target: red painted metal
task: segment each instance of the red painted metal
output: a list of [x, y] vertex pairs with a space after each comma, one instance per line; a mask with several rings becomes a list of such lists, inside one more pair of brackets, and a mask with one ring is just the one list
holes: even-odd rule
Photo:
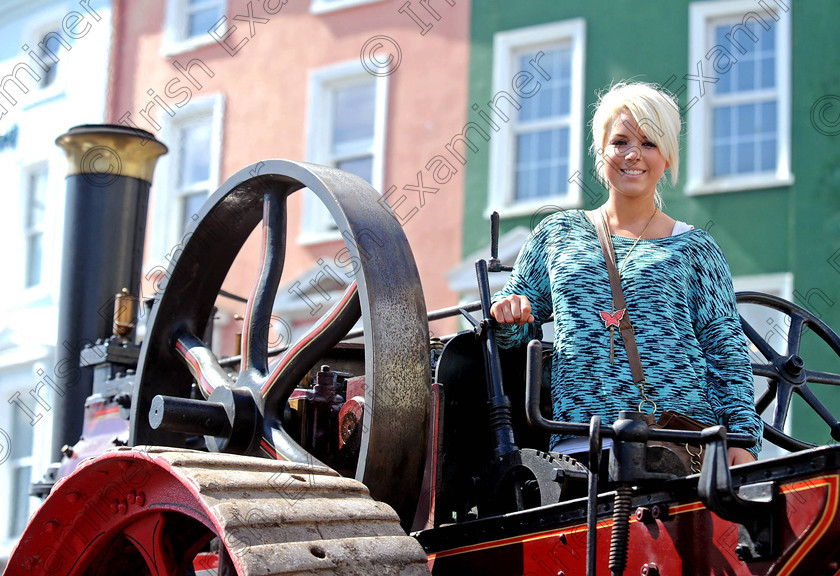
[[183, 574], [194, 557], [213, 536], [221, 532], [213, 514], [205, 507], [195, 488], [181, 481], [181, 477], [171, 471], [164, 460], [152, 458], [142, 452], [118, 450], [107, 453], [94, 460], [84, 460], [72, 474], [61, 480], [30, 521], [28, 527], [11, 556], [5, 574], [11, 576], [119, 574], [125, 576], [148, 573], [166, 575]]
[[[626, 575], [641, 574], [645, 565], [656, 565], [660, 574], [727, 575], [735, 576], [756, 574], [785, 576], [833, 573], [840, 558], [837, 541], [840, 536], [840, 473], [836, 472], [782, 484], [781, 490], [785, 503], [785, 519], [782, 530], [782, 554], [771, 561], [743, 562], [734, 553], [738, 538], [738, 525], [721, 519], [709, 511], [698, 500], [671, 504], [667, 517], [643, 522], [632, 516], [630, 520], [630, 542]], [[554, 576], [558, 574], [584, 574], [586, 570], [586, 523], [570, 524], [542, 532], [481, 543], [472, 546], [440, 551], [428, 557], [435, 576], [475, 573], [485, 576], [509, 576], [513, 574], [528, 576]], [[598, 521], [598, 550], [597, 575], [609, 575], [608, 561], [613, 519], [604, 517]]]

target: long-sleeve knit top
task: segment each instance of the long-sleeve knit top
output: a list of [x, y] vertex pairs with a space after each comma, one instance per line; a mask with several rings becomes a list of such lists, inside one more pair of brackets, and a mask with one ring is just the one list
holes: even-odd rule
[[[730, 432], [747, 433], [759, 441], [750, 451], [759, 454], [763, 423], [754, 408], [754, 388], [747, 346], [736, 308], [730, 272], [720, 248], [704, 230], [692, 230], [669, 237], [640, 240], [624, 264], [625, 257], [636, 239], [612, 235], [619, 267], [623, 266], [621, 282], [647, 382], [645, 391], [661, 410], [675, 410], [711, 424], [724, 424]], [[610, 363], [610, 333], [598, 312], [613, 312], [608, 272], [594, 226], [580, 210], [559, 212], [543, 220], [523, 246], [507, 284], [494, 300], [513, 294], [525, 295], [531, 303], [535, 322], [532, 326], [501, 325], [497, 330], [497, 343], [503, 347], [523, 345], [532, 338], [541, 336], [541, 326], [553, 313], [555, 334], [551, 384], [554, 419], [562, 421], [586, 422], [597, 413], [607, 424], [616, 420], [620, 410], [637, 409], [642, 398], [638, 387], [634, 385], [624, 345], [619, 332], [615, 330], [615, 364]], [[566, 437], [555, 435], [552, 445]]]

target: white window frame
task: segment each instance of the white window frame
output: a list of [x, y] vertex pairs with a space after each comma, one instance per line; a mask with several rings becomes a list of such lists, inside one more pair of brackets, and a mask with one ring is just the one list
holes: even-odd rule
[[[10, 437], [10, 441], [14, 443], [14, 431], [8, 428], [8, 423], [12, 422], [13, 412], [22, 408], [8, 401], [18, 392], [23, 403], [41, 417], [32, 425], [33, 429], [31, 450], [27, 456], [5, 460], [0, 467], [0, 500], [5, 510], [18, 495], [11, 492], [14, 470], [19, 466], [30, 466], [30, 482], [37, 480], [46, 472], [46, 463], [50, 457], [49, 451], [39, 447], [49, 445], [52, 429], [52, 410], [46, 410], [35, 401], [30, 394], [41, 377], [37, 375], [37, 370], [48, 370], [41, 361], [30, 365], [25, 362], [4, 366], [0, 376], [0, 418], [4, 430]], [[9, 538], [8, 533], [10, 529], [11, 513], [0, 514], [0, 554], [8, 555], [18, 538]], [[51, 406], [55, 406], [55, 392], [47, 385], [48, 394], [44, 400]], [[37, 500], [30, 496], [27, 520], [38, 507]]]
[[[186, 30], [188, 23], [188, 0], [166, 0], [165, 14], [163, 34], [163, 41], [161, 47], [162, 56], [170, 56], [190, 51], [217, 41], [208, 31], [198, 36], [186, 37]], [[228, 27], [227, 21], [221, 22], [217, 21], [218, 27], [212, 29], [217, 36], [224, 36]], [[222, 5], [222, 15], [226, 17], [228, 10], [228, 0], [206, 0], [208, 4], [217, 3]]]
[[322, 14], [345, 9], [357, 6], [379, 2], [384, 0], [312, 0], [310, 7], [310, 13], [315, 14]]
[[[50, 203], [50, 175], [49, 164], [45, 161], [28, 165], [21, 171], [22, 189], [22, 215], [24, 267], [23, 266], [22, 285], [24, 290], [28, 292], [37, 292], [50, 283], [47, 277], [48, 235], [49, 224], [48, 219], [48, 207]], [[29, 227], [30, 187], [32, 176], [38, 172], [43, 172], [45, 176], [45, 183], [43, 215], [42, 223], [33, 227]], [[29, 249], [29, 238], [35, 234], [41, 234], [41, 262], [39, 274], [39, 281], [35, 284], [27, 285], [30, 258]]]
[[[58, 64], [56, 77], [53, 83], [48, 86], [42, 88], [41, 83], [45, 74], [42, 68], [29, 57], [24, 62], [42, 79], [36, 82], [25, 72], [18, 75], [25, 82], [33, 82], [32, 90], [27, 94], [21, 96], [25, 103], [23, 107], [28, 107], [52, 98], [62, 93], [65, 89], [71, 52], [62, 46], [56, 46], [54, 41], [48, 45], [57, 52]], [[65, 34], [62, 27], [62, 19], [66, 14], [66, 10], [56, 9], [50, 9], [27, 23], [23, 35], [30, 50], [35, 52], [46, 64], [52, 63], [51, 58], [45, 54], [38, 45], [43, 40], [45, 35], [52, 32], [58, 33], [72, 47], [75, 41]]]
[[[704, 76], [718, 76], [706, 56], [715, 45], [712, 35], [713, 22], [726, 18], [734, 17], [740, 21], [750, 13], [755, 13], [775, 28], [776, 51], [775, 66], [776, 87], [773, 91], [777, 105], [777, 164], [775, 172], [716, 178], [711, 177], [712, 155], [711, 151], [712, 121], [711, 99], [707, 93], [701, 96], [698, 81], [690, 81], [687, 92], [688, 117], [687, 128], [688, 161], [685, 191], [687, 195], [695, 195], [790, 186], [795, 182], [791, 169], [791, 72], [792, 49], [791, 38], [792, 2], [786, 0], [787, 11], [782, 11], [778, 5], [768, 3], [780, 18], [777, 22], [753, 0], [691, 2], [689, 10], [689, 57], [688, 74], [698, 75], [698, 62], [702, 62]], [[732, 46], [724, 46], [737, 58], [741, 53]], [[707, 81], [704, 89], [709, 90]]]
[[[339, 87], [356, 83], [363, 80], [375, 83], [374, 124], [374, 132], [369, 151], [373, 155], [370, 185], [381, 193], [383, 189], [388, 93], [388, 75], [373, 77], [365, 71], [358, 60], [352, 60], [309, 72], [307, 130], [307, 161], [317, 164], [334, 166], [335, 160], [330, 151], [332, 135], [332, 90]], [[314, 208], [314, 203], [319, 202], [311, 191], [305, 190], [303, 206], [303, 215], [298, 242], [302, 244], [311, 244], [341, 239], [340, 232], [336, 230], [324, 230], [324, 223], [318, 216], [324, 213]]]
[[[570, 129], [569, 150], [569, 177], [582, 171], [582, 165], [585, 154], [584, 139], [585, 124], [584, 115], [585, 31], [585, 19], [571, 19], [558, 22], [501, 32], [494, 35], [493, 95], [504, 91], [516, 98], [511, 85], [512, 80], [519, 71], [516, 61], [516, 54], [525, 50], [535, 50], [558, 43], [569, 43], [571, 48], [571, 95], [569, 120], [563, 124]], [[582, 206], [580, 189], [569, 180], [568, 194], [517, 202], [513, 199], [516, 155], [514, 123], [515, 119], [511, 113], [508, 123], [494, 117], [500, 127], [499, 133], [491, 133], [488, 207], [484, 217], [497, 210], [502, 217], [521, 216], [531, 214], [548, 204], [555, 205], [559, 208], [573, 208]]]
[[153, 268], [158, 264], [168, 267], [169, 263], [166, 258], [175, 248], [184, 246], [185, 235], [181, 227], [183, 223], [180, 209], [172, 210], [172, 206], [180, 199], [178, 184], [178, 171], [180, 156], [178, 136], [179, 126], [203, 117], [207, 118], [210, 123], [210, 173], [206, 185], [209, 196], [219, 187], [223, 140], [224, 110], [224, 97], [220, 94], [214, 94], [193, 99], [173, 117], [163, 114], [161, 120], [161, 140], [169, 145], [169, 153], [161, 157], [158, 168], [154, 194], [153, 246], [148, 268]]

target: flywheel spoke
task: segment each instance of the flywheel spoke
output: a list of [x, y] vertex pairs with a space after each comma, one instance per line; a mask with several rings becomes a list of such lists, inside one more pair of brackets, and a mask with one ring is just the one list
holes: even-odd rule
[[152, 575], [169, 576], [179, 576], [179, 564], [174, 554], [173, 546], [166, 532], [166, 516], [162, 513], [154, 513], [139, 519], [123, 529], [122, 533], [135, 547], [139, 551], [146, 563]]
[[233, 386], [233, 381], [219, 363], [215, 355], [203, 341], [188, 332], [184, 331], [177, 336], [175, 347], [177, 352], [182, 358], [195, 379], [201, 393], [205, 398], [209, 397], [215, 388], [222, 385]]
[[279, 193], [266, 193], [264, 197], [261, 253], [259, 273], [247, 306], [244, 321], [242, 340], [242, 370], [252, 369], [264, 376], [268, 371], [268, 333], [274, 301], [282, 275], [285, 257], [286, 235], [286, 196]]
[[768, 383], [768, 388], [763, 392], [761, 396], [756, 402], [756, 412], [760, 415], [768, 408], [775, 398], [776, 394], [777, 382], [772, 381]]
[[779, 355], [773, 347], [763, 338], [759, 335], [753, 327], [742, 318], [741, 319], [742, 328], [747, 337], [766, 358], [771, 361], [775, 361]]
[[779, 383], [777, 392], [776, 403], [773, 416], [772, 425], [780, 431], [784, 429], [792, 398], [793, 388], [789, 385], [783, 383]]
[[771, 364], [752, 364], [752, 370], [754, 375], [763, 377], [768, 378], [778, 378], [778, 372], [775, 366]]
[[795, 314], [791, 316], [791, 323], [788, 330], [787, 341], [787, 351], [788, 355], [797, 355], [799, 354], [803, 331], [804, 323], [804, 317]]
[[840, 374], [836, 374], [818, 371], [806, 370], [806, 379], [808, 382], [840, 386]]
[[816, 396], [807, 385], [803, 385], [798, 388], [798, 392], [801, 396], [816, 413], [828, 424], [832, 427], [836, 426], [838, 422], [827, 408]]
[[345, 291], [338, 302], [311, 328], [309, 332], [287, 351], [285, 355], [271, 367], [271, 371], [262, 386], [262, 396], [282, 399], [286, 399], [303, 376], [311, 367], [317, 359], [318, 351], [324, 348], [324, 342], [331, 342], [331, 346], [340, 340], [352, 327], [361, 315], [357, 284], [355, 280]]

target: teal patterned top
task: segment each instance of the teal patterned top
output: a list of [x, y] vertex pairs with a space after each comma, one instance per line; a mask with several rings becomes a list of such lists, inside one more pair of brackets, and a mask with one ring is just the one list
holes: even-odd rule
[[[708, 423], [724, 424], [730, 432], [746, 433], [757, 438], [758, 444], [749, 451], [758, 456], [763, 425], [754, 408], [754, 387], [746, 340], [739, 322], [729, 268], [719, 247], [706, 231], [695, 229], [674, 236], [639, 240], [622, 272], [621, 282], [645, 373], [647, 395], [662, 410], [676, 410]], [[610, 363], [610, 333], [598, 312], [612, 312], [612, 297], [606, 265], [594, 226], [580, 209], [554, 213], [541, 222], [523, 246], [507, 284], [494, 300], [513, 294], [525, 295], [531, 303], [535, 324], [522, 326], [502, 325], [497, 329], [497, 343], [502, 347], [520, 346], [542, 335], [541, 325], [553, 314], [555, 335], [552, 374], [553, 415], [556, 420], [588, 423], [592, 415], [599, 414], [605, 423], [614, 422], [620, 410], [637, 409], [642, 397], [634, 384], [620, 332], [615, 331], [615, 364]], [[612, 235], [619, 268], [636, 239]], [[554, 436], [552, 445], [567, 437]]]

